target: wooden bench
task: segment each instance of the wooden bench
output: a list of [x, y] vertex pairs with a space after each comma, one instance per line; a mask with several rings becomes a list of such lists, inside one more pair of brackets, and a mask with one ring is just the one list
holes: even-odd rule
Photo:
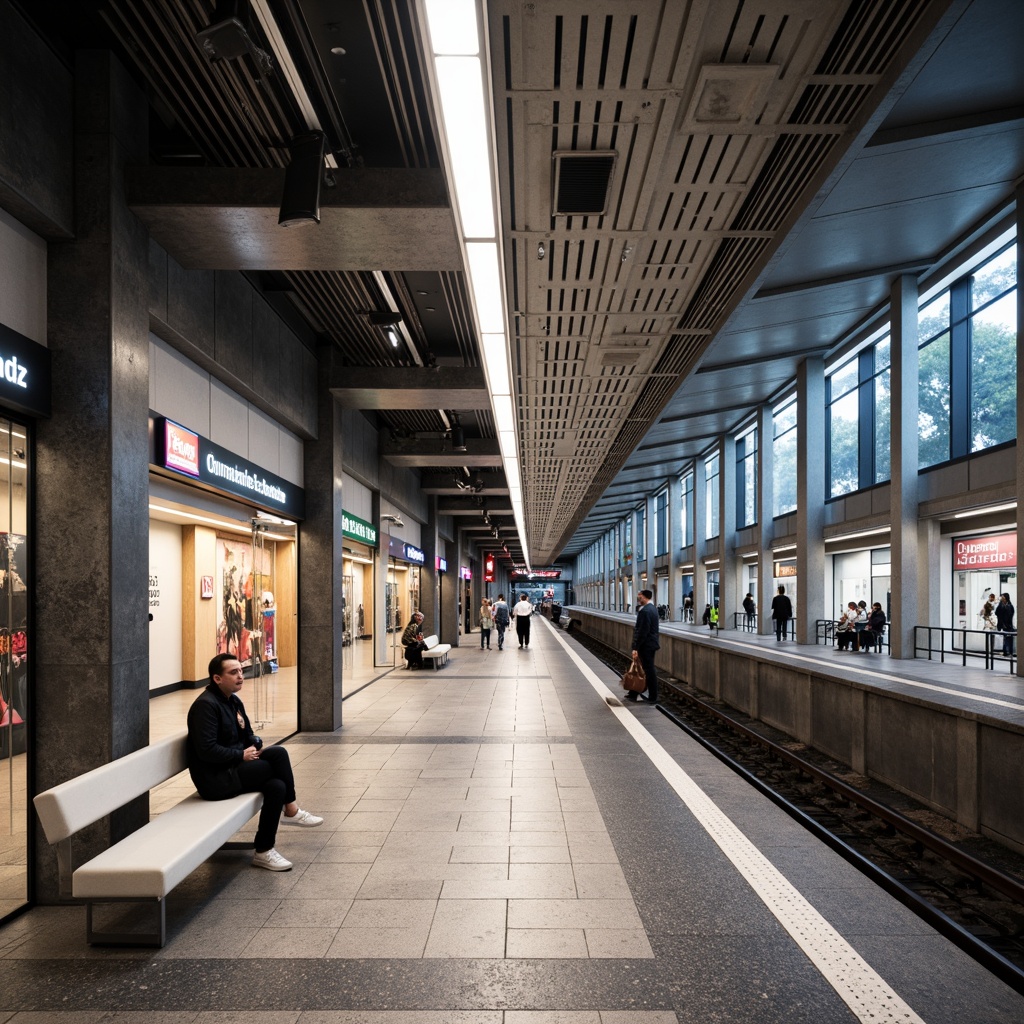
[[431, 635], [424, 639], [425, 648], [422, 652], [423, 659], [430, 659], [435, 670], [447, 664], [451, 645], [440, 643], [437, 635]]
[[[262, 793], [247, 793], [221, 801], [205, 801], [195, 792], [81, 866], [73, 866], [72, 835], [186, 769], [186, 732], [182, 733], [136, 751], [37, 795], [33, 801], [48, 842], [57, 849], [61, 896], [86, 902], [86, 935], [88, 944], [164, 946], [166, 933], [165, 896], [219, 848], [252, 848], [253, 844], [227, 842], [262, 807]], [[156, 902], [160, 919], [157, 931], [149, 933], [96, 932], [93, 927], [93, 905], [125, 902]]]

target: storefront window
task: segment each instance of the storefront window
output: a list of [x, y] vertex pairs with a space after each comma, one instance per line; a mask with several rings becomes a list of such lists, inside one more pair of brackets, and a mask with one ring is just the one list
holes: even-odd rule
[[31, 714], [29, 687], [29, 659], [33, 652], [29, 632], [29, 551], [27, 498], [29, 473], [27, 432], [25, 427], [0, 419], [0, 601], [0, 765], [6, 777], [0, 788], [0, 846], [3, 852], [4, 871], [0, 875], [0, 917], [21, 907], [27, 901], [27, 818], [28, 808], [26, 730]]

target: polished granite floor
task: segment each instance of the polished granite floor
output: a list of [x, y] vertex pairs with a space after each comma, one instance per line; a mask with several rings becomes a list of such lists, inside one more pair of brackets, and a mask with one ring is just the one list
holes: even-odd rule
[[[479, 651], [471, 635], [440, 671], [394, 671], [344, 700], [342, 729], [332, 734], [300, 734], [288, 740], [303, 806], [325, 816], [322, 828], [281, 830], [277, 846], [296, 866], [285, 874], [255, 870], [247, 852], [219, 852], [177, 888], [168, 901], [168, 943], [162, 950], [87, 947], [81, 907], [38, 907], [0, 929], [0, 1023], [279, 1024], [664, 1024], [677, 1021], [838, 1022], [879, 1019], [1021, 1024], [1024, 1002], [757, 795], [650, 707], [610, 708], [600, 686], [616, 687], [610, 672], [539, 620], [529, 649]], [[671, 774], [679, 766], [697, 793], [762, 850], [771, 863], [813, 905], [920, 1016], [858, 1012], [751, 885], [748, 871], [723, 857], [722, 825], [711, 828]], [[150, 809], [156, 814], [192, 789], [181, 776], [154, 791]]]

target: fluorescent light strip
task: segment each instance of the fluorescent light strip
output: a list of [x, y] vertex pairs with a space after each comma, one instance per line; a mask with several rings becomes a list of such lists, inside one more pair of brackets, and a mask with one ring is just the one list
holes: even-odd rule
[[[488, 71], [481, 44], [483, 19], [478, 0], [421, 0], [429, 39], [427, 48], [434, 56], [434, 79], [450, 180], [463, 244], [488, 384], [498, 427], [517, 426], [511, 400], [506, 311], [501, 272], [499, 222], [496, 213], [497, 182], [491, 145]], [[515, 429], [502, 441], [501, 450], [510, 488], [522, 495]], [[519, 536], [528, 565], [528, 552], [520, 498], [518, 510], [513, 502]]]
[[[240, 522], [216, 519], [149, 503], [149, 510], [159, 512], [193, 521], [209, 524], [228, 531], [251, 535], [252, 531], [251, 526], [244, 525]], [[288, 535], [265, 533], [261, 534], [268, 539], [287, 541], [294, 541], [295, 537]]]
[[960, 519], [974, 517], [1008, 511], [1017, 510], [1017, 502], [1011, 502], [1005, 504], [975, 509], [954, 514], [954, 519]]

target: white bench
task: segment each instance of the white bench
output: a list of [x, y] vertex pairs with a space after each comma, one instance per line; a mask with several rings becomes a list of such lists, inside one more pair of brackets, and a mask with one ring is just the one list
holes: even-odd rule
[[[227, 842], [262, 807], [262, 793], [247, 793], [221, 801], [206, 801], [194, 793], [76, 869], [73, 863], [71, 838], [75, 833], [187, 769], [185, 732], [134, 752], [35, 796], [34, 804], [48, 842], [57, 848], [61, 896], [86, 901], [86, 940], [91, 944], [164, 946], [165, 938], [165, 896], [219, 848], [252, 848], [252, 843]], [[93, 905], [110, 903], [155, 901], [159, 911], [159, 928], [153, 933], [96, 932], [93, 928]]]
[[423, 659], [430, 659], [435, 670], [448, 663], [448, 656], [451, 649], [451, 644], [441, 644], [437, 635], [432, 635], [425, 638], [424, 642], [425, 648], [422, 652]]

